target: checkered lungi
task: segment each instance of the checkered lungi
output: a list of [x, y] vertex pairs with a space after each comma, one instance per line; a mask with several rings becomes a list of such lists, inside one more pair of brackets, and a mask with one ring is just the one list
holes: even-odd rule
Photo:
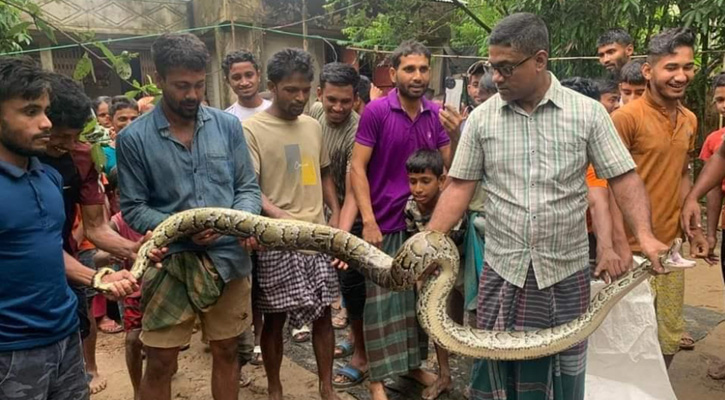
[[334, 302], [338, 295], [338, 278], [335, 270], [330, 263], [330, 257], [321, 253], [309, 254], [296, 251], [263, 251], [258, 253], [257, 273], [258, 293], [256, 308], [263, 313], [287, 313], [291, 325], [295, 328], [299, 328], [320, 318], [328, 307]]
[[[478, 324], [480, 329], [521, 331], [547, 328], [571, 321], [586, 311], [590, 297], [590, 274], [588, 269], [576, 273], [554, 285], [539, 291], [532, 266], [530, 267], [524, 287], [520, 288], [506, 281], [485, 264], [480, 281], [478, 311]], [[471, 400], [580, 400], [584, 399], [584, 390], [587, 343], [583, 342], [561, 353], [548, 357], [525, 361], [501, 361], [477, 360], [472, 371]]]

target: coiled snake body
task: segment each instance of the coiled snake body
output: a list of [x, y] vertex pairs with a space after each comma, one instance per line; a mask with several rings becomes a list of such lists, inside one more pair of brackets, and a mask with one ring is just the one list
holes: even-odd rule
[[[527, 331], [488, 331], [457, 325], [446, 313], [446, 300], [455, 282], [459, 266], [459, 256], [456, 246], [446, 235], [436, 232], [422, 232], [410, 238], [393, 258], [361, 239], [344, 231], [320, 225], [290, 220], [276, 220], [236, 210], [216, 208], [198, 208], [174, 214], [156, 228], [150, 240], [142, 246], [130, 272], [138, 280], [152, 262], [148, 256], [150, 250], [162, 248], [179, 239], [207, 229], [212, 229], [220, 234], [256, 238], [262, 247], [275, 250], [312, 250], [326, 253], [344, 260], [378, 285], [393, 290], [407, 290], [413, 288], [418, 278], [425, 278], [418, 301], [417, 314], [421, 325], [438, 344], [450, 352], [479, 359], [509, 360], [535, 359], [558, 353], [584, 340], [596, 330], [615, 303], [651, 274], [651, 264], [648, 260], [638, 259], [634, 268], [614, 282], [608, 285], [593, 297], [587, 311], [578, 318], [565, 324], [546, 329]], [[102, 277], [114, 271], [105, 268], [95, 275], [93, 285], [96, 289], [107, 292], [110, 285], [101, 282]], [[680, 249], [677, 242], [665, 257], [669, 258]], [[438, 274], [429, 273], [437, 266], [441, 267]]]

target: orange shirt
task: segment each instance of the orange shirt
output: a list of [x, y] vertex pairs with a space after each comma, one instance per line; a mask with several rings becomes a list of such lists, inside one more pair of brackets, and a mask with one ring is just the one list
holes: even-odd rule
[[[607, 180], [598, 178], [592, 165], [590, 164], [587, 170], [586, 183], [588, 188], [598, 187], [603, 188], [607, 188], [608, 186]], [[587, 218], [587, 231], [591, 233], [592, 231], [592, 219], [591, 214], [589, 209], [587, 209], [586, 220]]]
[[[693, 152], [697, 126], [696, 116], [682, 105], [678, 106], [676, 122], [674, 127], [666, 110], [655, 102], [648, 88], [642, 97], [629, 103], [612, 114], [613, 121], [625, 145], [629, 150], [637, 166], [636, 170], [643, 180], [651, 201], [653, 233], [659, 241], [668, 244], [681, 235], [680, 219], [681, 205], [680, 187], [682, 180], [683, 170], [689, 161], [689, 153]], [[627, 233], [632, 251], [642, 250], [628, 229]]]
[[[725, 128], [715, 131], [708, 135], [704, 143], [700, 153], [699, 157], [702, 161], [706, 161], [716, 153], [723, 142], [723, 139], [725, 139]], [[721, 221], [725, 222], [725, 207], [723, 209], [721, 217]], [[722, 190], [725, 194], [725, 179], [722, 184]]]

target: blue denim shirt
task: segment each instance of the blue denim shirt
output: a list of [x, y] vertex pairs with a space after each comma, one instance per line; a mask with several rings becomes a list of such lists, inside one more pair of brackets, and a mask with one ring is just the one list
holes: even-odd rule
[[[117, 158], [121, 204], [124, 220], [136, 231], [142, 233], [153, 229], [173, 213], [200, 207], [220, 207], [241, 210], [257, 214], [261, 212], [261, 195], [241, 124], [236, 117], [218, 110], [203, 106], [199, 108], [191, 150], [187, 148], [171, 134], [169, 124], [161, 106], [156, 106], [153, 111], [142, 116], [120, 132], [117, 141]], [[241, 248], [235, 238], [226, 235], [209, 247], [199, 247], [188, 239], [179, 241], [170, 246], [170, 253], [185, 251], [206, 251], [220, 274], [225, 281], [251, 275], [251, 261], [248, 254]]]

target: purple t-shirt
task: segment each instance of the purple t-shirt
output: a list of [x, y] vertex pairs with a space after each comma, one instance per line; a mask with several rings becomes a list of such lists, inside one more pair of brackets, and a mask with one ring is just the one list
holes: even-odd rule
[[372, 102], [367, 106], [360, 120], [355, 142], [374, 149], [367, 167], [367, 176], [369, 182], [372, 206], [377, 223], [383, 235], [406, 230], [404, 211], [407, 199], [410, 194], [407, 174], [405, 166], [407, 159], [418, 149], [436, 149], [448, 145], [450, 140], [439, 120], [438, 114], [441, 107], [423, 98], [422, 109], [413, 122], [401, 107], [397, 90], [392, 90], [388, 95]]

